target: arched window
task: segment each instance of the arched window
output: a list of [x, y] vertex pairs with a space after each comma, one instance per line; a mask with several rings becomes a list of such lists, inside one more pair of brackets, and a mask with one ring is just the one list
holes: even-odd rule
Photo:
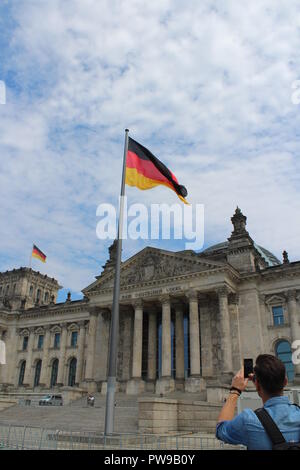
[[15, 294], [16, 290], [16, 284], [14, 284], [13, 287], [13, 296]]
[[2, 286], [0, 286], [0, 297], [2, 294]]
[[9, 293], [9, 285], [7, 285], [6, 288], [6, 295], [10, 294]]
[[289, 342], [285, 340], [280, 340], [276, 345], [276, 356], [284, 363], [286, 370], [287, 375], [289, 382], [294, 380], [294, 366], [292, 362], [292, 354], [291, 347]]
[[42, 360], [38, 360], [36, 364], [35, 371], [34, 383], [34, 387], [37, 387], [39, 385], [41, 372]]
[[69, 373], [68, 386], [72, 386], [71, 387], [75, 385], [76, 374], [77, 362], [76, 358], [72, 358], [69, 365]]
[[29, 296], [31, 296], [32, 298], [33, 294], [33, 285], [31, 285], [30, 288], [29, 292]]
[[55, 359], [52, 364], [51, 375], [50, 388], [52, 388], [57, 384], [58, 368], [59, 364], [59, 360], [57, 359]]
[[25, 372], [26, 365], [26, 361], [25, 360], [23, 361], [22, 362], [20, 366], [19, 379], [19, 383], [18, 381], [19, 386], [23, 385]]
[[36, 301], [39, 302], [41, 297], [41, 291], [39, 288], [37, 291]]
[[46, 304], [49, 300], [49, 294], [47, 291], [44, 296], [44, 301]]

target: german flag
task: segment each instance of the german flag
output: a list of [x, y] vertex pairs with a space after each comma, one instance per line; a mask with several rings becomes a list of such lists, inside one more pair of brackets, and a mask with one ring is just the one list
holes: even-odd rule
[[135, 186], [142, 190], [147, 190], [159, 185], [164, 185], [173, 190], [182, 201], [186, 204], [189, 203], [184, 199], [187, 195], [187, 191], [185, 187], [179, 184], [177, 179], [173, 173], [157, 158], [146, 148], [131, 138], [129, 136], [128, 146], [128, 150], [126, 162], [126, 174], [125, 183], [131, 186]]
[[45, 263], [46, 261], [46, 255], [35, 245], [33, 245], [32, 253], [32, 257], [34, 257]]

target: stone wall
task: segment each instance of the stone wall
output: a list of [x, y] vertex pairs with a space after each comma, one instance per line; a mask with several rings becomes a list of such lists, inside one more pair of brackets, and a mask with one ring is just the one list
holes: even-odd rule
[[162, 434], [164, 433], [178, 430], [178, 401], [173, 399], [153, 398], [152, 397], [146, 398], [139, 399], [139, 431], [143, 433], [156, 434]]
[[170, 432], [202, 432], [200, 431], [214, 433], [218, 416], [222, 407], [222, 404], [197, 401], [181, 400], [162, 398], [152, 398], [141, 398], [139, 401], [139, 431], [142, 433], [148, 433], [161, 434]]

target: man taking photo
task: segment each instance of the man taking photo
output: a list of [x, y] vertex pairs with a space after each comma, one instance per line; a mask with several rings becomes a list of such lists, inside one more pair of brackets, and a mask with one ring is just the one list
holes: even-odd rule
[[[271, 417], [281, 432], [286, 442], [300, 443], [300, 408], [296, 405], [290, 403], [288, 397], [283, 396], [283, 389], [288, 383], [284, 364], [279, 359], [272, 355], [264, 354], [257, 357], [254, 369], [254, 373], [248, 376], [254, 383], [258, 394], [262, 400], [263, 404], [263, 412], [258, 415], [265, 415], [265, 411], [268, 413], [267, 420]], [[246, 409], [234, 418], [236, 405], [239, 397], [246, 387], [248, 382], [248, 378], [244, 379], [244, 373], [242, 368], [233, 379], [229, 395], [220, 413], [216, 429], [216, 437], [226, 443], [246, 446], [250, 450], [272, 450], [273, 446], [272, 442], [260, 420], [254, 411], [250, 409]]]

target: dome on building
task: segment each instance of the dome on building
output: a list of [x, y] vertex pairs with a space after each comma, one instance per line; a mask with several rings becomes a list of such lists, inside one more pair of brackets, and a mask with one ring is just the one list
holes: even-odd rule
[[[264, 259], [268, 264], [269, 266], [273, 266], [280, 265], [281, 263], [275, 255], [265, 248], [254, 243], [254, 246], [259, 253]], [[228, 240], [224, 242], [220, 243], [211, 246], [206, 249], [200, 253], [198, 254], [203, 255], [208, 255], [206, 256], [214, 255], [218, 253], [226, 252], [229, 244]]]

